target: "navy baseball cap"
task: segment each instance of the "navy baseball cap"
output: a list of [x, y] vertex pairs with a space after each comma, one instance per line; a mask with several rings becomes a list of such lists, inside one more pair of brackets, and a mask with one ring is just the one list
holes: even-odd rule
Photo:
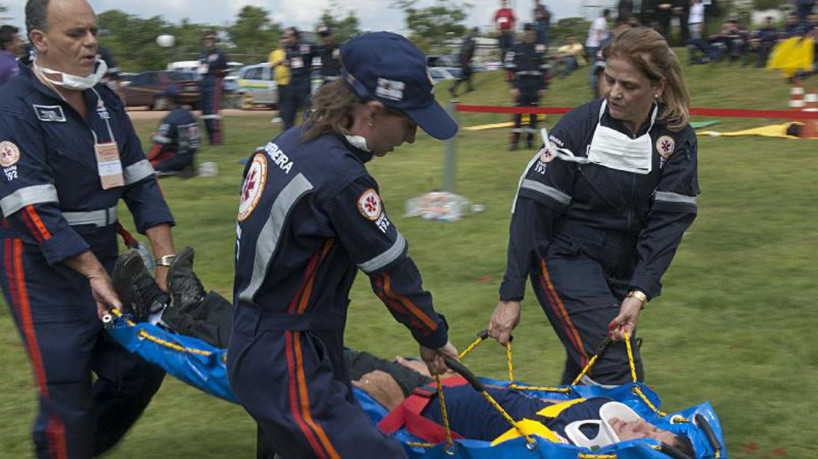
[[428, 71], [424, 54], [408, 40], [402, 36], [388, 32], [374, 32], [360, 35], [350, 40], [341, 47], [341, 57], [344, 67], [343, 79], [346, 85], [361, 98], [367, 100], [377, 100], [387, 107], [403, 111], [428, 134], [438, 139], [447, 139], [455, 135], [458, 130], [457, 124], [437, 102], [433, 93], [434, 83]]

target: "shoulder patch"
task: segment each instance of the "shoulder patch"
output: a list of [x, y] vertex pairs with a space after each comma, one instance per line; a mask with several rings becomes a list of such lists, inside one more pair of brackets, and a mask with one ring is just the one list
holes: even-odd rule
[[9, 167], [15, 164], [19, 161], [20, 155], [20, 151], [16, 144], [9, 141], [0, 142], [0, 164], [3, 167]]
[[366, 218], [372, 221], [378, 220], [382, 213], [382, 206], [380, 197], [375, 190], [370, 188], [363, 193], [358, 200], [358, 208], [360, 213]]
[[256, 154], [253, 158], [252, 163], [248, 171], [247, 175], [241, 188], [241, 199], [237, 218], [239, 222], [244, 221], [252, 212], [258, 203], [262, 195], [266, 185], [267, 173], [267, 162], [265, 154]]
[[49, 106], [41, 105], [37, 105], [32, 105], [37, 116], [40, 121], [47, 122], [66, 122], [66, 120], [62, 107], [58, 105]]
[[662, 135], [657, 139], [656, 144], [656, 148], [658, 152], [662, 157], [666, 159], [672, 154], [675, 149], [675, 140], [671, 136], [667, 135]]

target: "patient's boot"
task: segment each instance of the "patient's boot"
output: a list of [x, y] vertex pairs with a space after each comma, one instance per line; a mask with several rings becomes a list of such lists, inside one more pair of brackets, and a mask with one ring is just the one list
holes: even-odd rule
[[129, 249], [118, 258], [113, 271], [112, 277], [113, 285], [123, 304], [123, 312], [133, 314], [136, 321], [145, 321], [149, 315], [162, 311], [168, 302], [168, 295], [160, 290], [154, 279], [148, 271], [141, 256], [137, 250]]
[[171, 308], [180, 308], [183, 312], [193, 305], [199, 304], [205, 296], [205, 291], [202, 284], [193, 271], [194, 251], [192, 247], [186, 247], [177, 254], [168, 271], [168, 284], [171, 300]]

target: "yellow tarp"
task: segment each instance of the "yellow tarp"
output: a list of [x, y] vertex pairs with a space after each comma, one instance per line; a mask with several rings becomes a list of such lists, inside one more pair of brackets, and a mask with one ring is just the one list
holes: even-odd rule
[[703, 131], [698, 132], [699, 135], [719, 136], [724, 137], [755, 136], [778, 138], [799, 139], [799, 137], [787, 135], [787, 129], [793, 124], [803, 124], [801, 123], [788, 122], [778, 125], [772, 125], [738, 131], [729, 132]]
[[788, 78], [793, 76], [799, 71], [810, 71], [813, 69], [814, 55], [814, 40], [810, 38], [793, 37], [778, 44], [774, 47], [772, 55], [768, 61], [767, 68], [772, 69], [780, 69], [784, 77]]

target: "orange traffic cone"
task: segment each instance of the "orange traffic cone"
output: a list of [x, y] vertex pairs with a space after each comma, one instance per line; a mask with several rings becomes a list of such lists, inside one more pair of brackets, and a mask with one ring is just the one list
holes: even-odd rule
[[805, 106], [804, 93], [804, 89], [800, 81], [796, 81], [791, 88], [790, 94], [789, 105], [789, 109], [801, 111]]
[[[818, 114], [818, 96], [813, 88], [810, 88], [804, 99], [804, 105], [803, 112], [810, 112]], [[804, 119], [804, 128], [802, 137], [809, 138], [818, 138], [818, 119]]]

